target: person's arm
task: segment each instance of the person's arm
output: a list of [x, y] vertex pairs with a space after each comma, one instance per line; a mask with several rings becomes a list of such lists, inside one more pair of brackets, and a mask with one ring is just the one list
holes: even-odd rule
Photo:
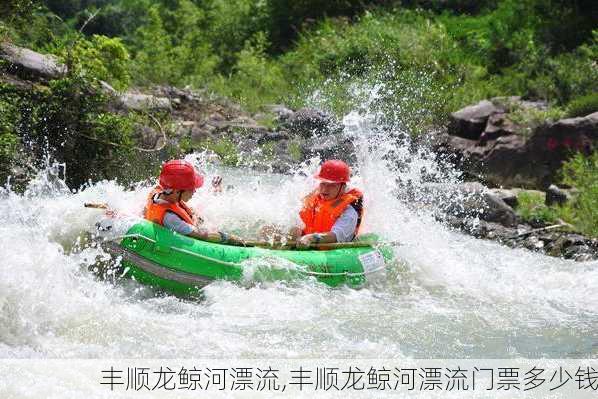
[[333, 243], [337, 242], [337, 239], [335, 233], [331, 232], [325, 233], [318, 233], [308, 234], [301, 237], [297, 242], [297, 247], [302, 248], [306, 248], [312, 245], [322, 244], [329, 243]]
[[165, 227], [180, 234], [206, 241], [220, 243], [226, 243], [238, 245], [245, 245], [242, 239], [233, 235], [218, 231], [214, 232], [208, 231], [207, 229], [198, 227], [187, 223], [174, 213], [172, 212], [167, 212], [164, 218], [163, 223]]
[[358, 220], [358, 215], [355, 209], [350, 205], [341, 215], [334, 224], [330, 232], [309, 234], [301, 237], [298, 242], [298, 247], [308, 247], [311, 245], [322, 243], [348, 242], [353, 239]]
[[209, 231], [204, 228], [195, 228], [188, 236], [202, 240], [211, 242], [244, 246], [246, 245], [245, 241], [241, 238], [231, 234], [220, 231]]

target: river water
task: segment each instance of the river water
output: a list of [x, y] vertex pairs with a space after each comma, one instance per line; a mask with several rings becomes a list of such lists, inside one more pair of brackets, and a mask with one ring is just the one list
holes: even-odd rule
[[[375, 137], [370, 119], [353, 112], [344, 119], [346, 134], [355, 135], [358, 151], [353, 183], [366, 193], [366, 217], [363, 229], [403, 244], [394, 248], [398, 261], [360, 290], [345, 288], [333, 289], [313, 281], [239, 284], [218, 281], [206, 287], [201, 300], [185, 300], [159, 294], [132, 281], [115, 278], [100, 278], [91, 270], [107, 257], [101, 249], [85, 244], [85, 237], [95, 231], [95, 223], [102, 219], [102, 212], [83, 208], [83, 202], [106, 202], [123, 214], [139, 214], [150, 186], [146, 183], [127, 188], [114, 181], [98, 182], [73, 194], [61, 180], [63, 170], [55, 165], [42, 170], [22, 195], [5, 188], [0, 194], [0, 359], [40, 358], [354, 358], [598, 358], [598, 262], [575, 263], [468, 237], [435, 221], [428, 210], [419, 211], [397, 199], [397, 176], [417, 185], [423, 169], [440, 173], [447, 184], [457, 183], [458, 177], [428, 156]], [[266, 222], [290, 226], [296, 223], [300, 197], [313, 188], [317, 159], [298, 167], [295, 174], [286, 176], [225, 168], [209, 163], [201, 153], [189, 156], [208, 176], [223, 175], [225, 191], [218, 195], [202, 187], [192, 201], [210, 225], [247, 234]], [[409, 167], [397, 171], [392, 165], [397, 158], [409, 159]]]

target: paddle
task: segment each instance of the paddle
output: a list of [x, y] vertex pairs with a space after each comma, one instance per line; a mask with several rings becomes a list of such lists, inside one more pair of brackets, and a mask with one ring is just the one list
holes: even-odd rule
[[[354, 242], [326, 243], [312, 244], [307, 248], [312, 249], [330, 249], [353, 248], [369, 247], [380, 243], [376, 242], [360, 242], [358, 241]], [[266, 241], [255, 241], [249, 240], [244, 242], [249, 246], [269, 248], [276, 249], [301, 249], [297, 247], [297, 241], [287, 241], [284, 243], [274, 243]]]
[[108, 210], [109, 208], [109, 206], [105, 203], [84, 203], [84, 207], [88, 208], [101, 209]]
[[[369, 247], [377, 245], [385, 245], [396, 246], [401, 244], [397, 242], [382, 242], [360, 241], [333, 243], [328, 243], [312, 244], [306, 248], [297, 248], [297, 241], [286, 241], [285, 243], [254, 240], [243, 240], [243, 244], [237, 243], [231, 245], [239, 246], [267, 248], [283, 250], [298, 249], [320, 249], [324, 250], [348, 248], [358, 248]], [[112, 217], [116, 216], [117, 211], [113, 210], [105, 203], [85, 203], [84, 207], [88, 208], [105, 210], [106, 214]]]

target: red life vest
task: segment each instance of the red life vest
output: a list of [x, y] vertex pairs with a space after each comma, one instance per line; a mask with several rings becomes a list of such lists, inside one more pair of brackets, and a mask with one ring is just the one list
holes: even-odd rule
[[362, 202], [363, 196], [362, 192], [356, 189], [352, 189], [335, 199], [329, 200], [325, 200], [315, 191], [313, 192], [304, 199], [304, 204], [303, 208], [300, 212], [300, 216], [305, 225], [303, 234], [322, 233], [330, 232], [335, 222], [347, 208], [349, 206], [354, 206], [358, 214], [358, 220], [354, 234], [357, 235], [361, 222], [363, 214], [363, 209]]
[[182, 201], [174, 203], [168, 202], [163, 202], [157, 203], [153, 200], [155, 196], [163, 192], [163, 187], [157, 186], [149, 194], [144, 212], [144, 218], [158, 224], [163, 225], [164, 215], [169, 211], [174, 213], [187, 223], [195, 226], [197, 220], [192, 210]]

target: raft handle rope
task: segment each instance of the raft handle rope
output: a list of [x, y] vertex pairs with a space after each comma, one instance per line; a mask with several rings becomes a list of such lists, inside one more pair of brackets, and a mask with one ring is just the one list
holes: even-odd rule
[[[324, 277], [338, 277], [342, 276], [349, 277], [358, 277], [376, 273], [385, 269], [386, 264], [375, 269], [361, 272], [354, 273], [345, 271], [345, 272], [334, 273], [326, 272], [318, 272], [297, 269], [298, 272], [309, 276]], [[233, 267], [243, 267], [242, 264], [224, 261], [211, 257], [183, 249], [174, 247], [169, 247], [170, 250], [219, 264], [224, 266]], [[127, 234], [104, 240], [106, 241], [114, 241], [127, 238], [142, 239], [155, 244], [157, 241], [148, 237], [138, 234]]]

